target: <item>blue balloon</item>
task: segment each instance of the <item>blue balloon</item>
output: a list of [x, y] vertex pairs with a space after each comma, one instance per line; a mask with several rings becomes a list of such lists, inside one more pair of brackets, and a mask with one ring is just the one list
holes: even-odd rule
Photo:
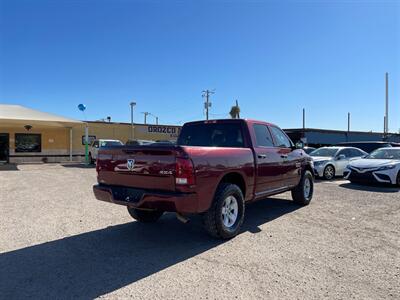
[[86, 107], [87, 106], [83, 104], [79, 104], [78, 107], [79, 110], [83, 112], [84, 110], [85, 112]]

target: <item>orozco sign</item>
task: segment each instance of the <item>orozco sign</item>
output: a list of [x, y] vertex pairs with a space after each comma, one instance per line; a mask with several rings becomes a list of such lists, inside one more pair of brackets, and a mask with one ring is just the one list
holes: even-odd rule
[[169, 136], [170, 137], [177, 137], [179, 133], [180, 129], [179, 127], [165, 126], [152, 125], [148, 126], [148, 133], [153, 134], [164, 134]]
[[175, 134], [179, 133], [179, 128], [167, 126], [163, 126], [153, 125], [152, 126], [148, 126], [148, 132], [151, 133], [158, 133], [171, 134]]
[[163, 139], [175, 139], [178, 137], [181, 127], [177, 126], [154, 125], [153, 125], [140, 125], [134, 130], [143, 134], [144, 134], [146, 139], [156, 139], [154, 140]]

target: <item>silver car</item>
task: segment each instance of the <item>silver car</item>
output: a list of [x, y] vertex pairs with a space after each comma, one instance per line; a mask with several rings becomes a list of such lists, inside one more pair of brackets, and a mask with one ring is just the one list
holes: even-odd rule
[[352, 147], [322, 147], [315, 150], [309, 154], [312, 158], [314, 162], [314, 172], [316, 176], [329, 180], [333, 179], [336, 176], [343, 176], [343, 172], [351, 160], [358, 159], [366, 156], [368, 154], [360, 149]]

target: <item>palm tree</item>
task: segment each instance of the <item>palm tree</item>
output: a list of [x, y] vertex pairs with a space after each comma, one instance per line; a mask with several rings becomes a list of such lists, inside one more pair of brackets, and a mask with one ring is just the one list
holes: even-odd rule
[[238, 104], [238, 102], [236, 99], [236, 105], [232, 107], [229, 113], [231, 117], [231, 118], [236, 119], [236, 118], [240, 118], [240, 108]]

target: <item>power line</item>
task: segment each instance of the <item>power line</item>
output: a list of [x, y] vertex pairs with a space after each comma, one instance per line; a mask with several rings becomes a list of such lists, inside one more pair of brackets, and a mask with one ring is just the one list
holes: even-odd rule
[[229, 114], [225, 113], [220, 113], [218, 114], [210, 113], [211, 116], [226, 116]]
[[158, 116], [155, 115], [151, 113], [148, 113], [149, 115], [154, 117], [156, 121], [156, 125], [158, 125], [158, 118], [159, 120]]
[[203, 115], [199, 116], [201, 115], [197, 115], [187, 118], [179, 120], [178, 123], [183, 123], [189, 121], [190, 121], [201, 118], [202, 116]]

